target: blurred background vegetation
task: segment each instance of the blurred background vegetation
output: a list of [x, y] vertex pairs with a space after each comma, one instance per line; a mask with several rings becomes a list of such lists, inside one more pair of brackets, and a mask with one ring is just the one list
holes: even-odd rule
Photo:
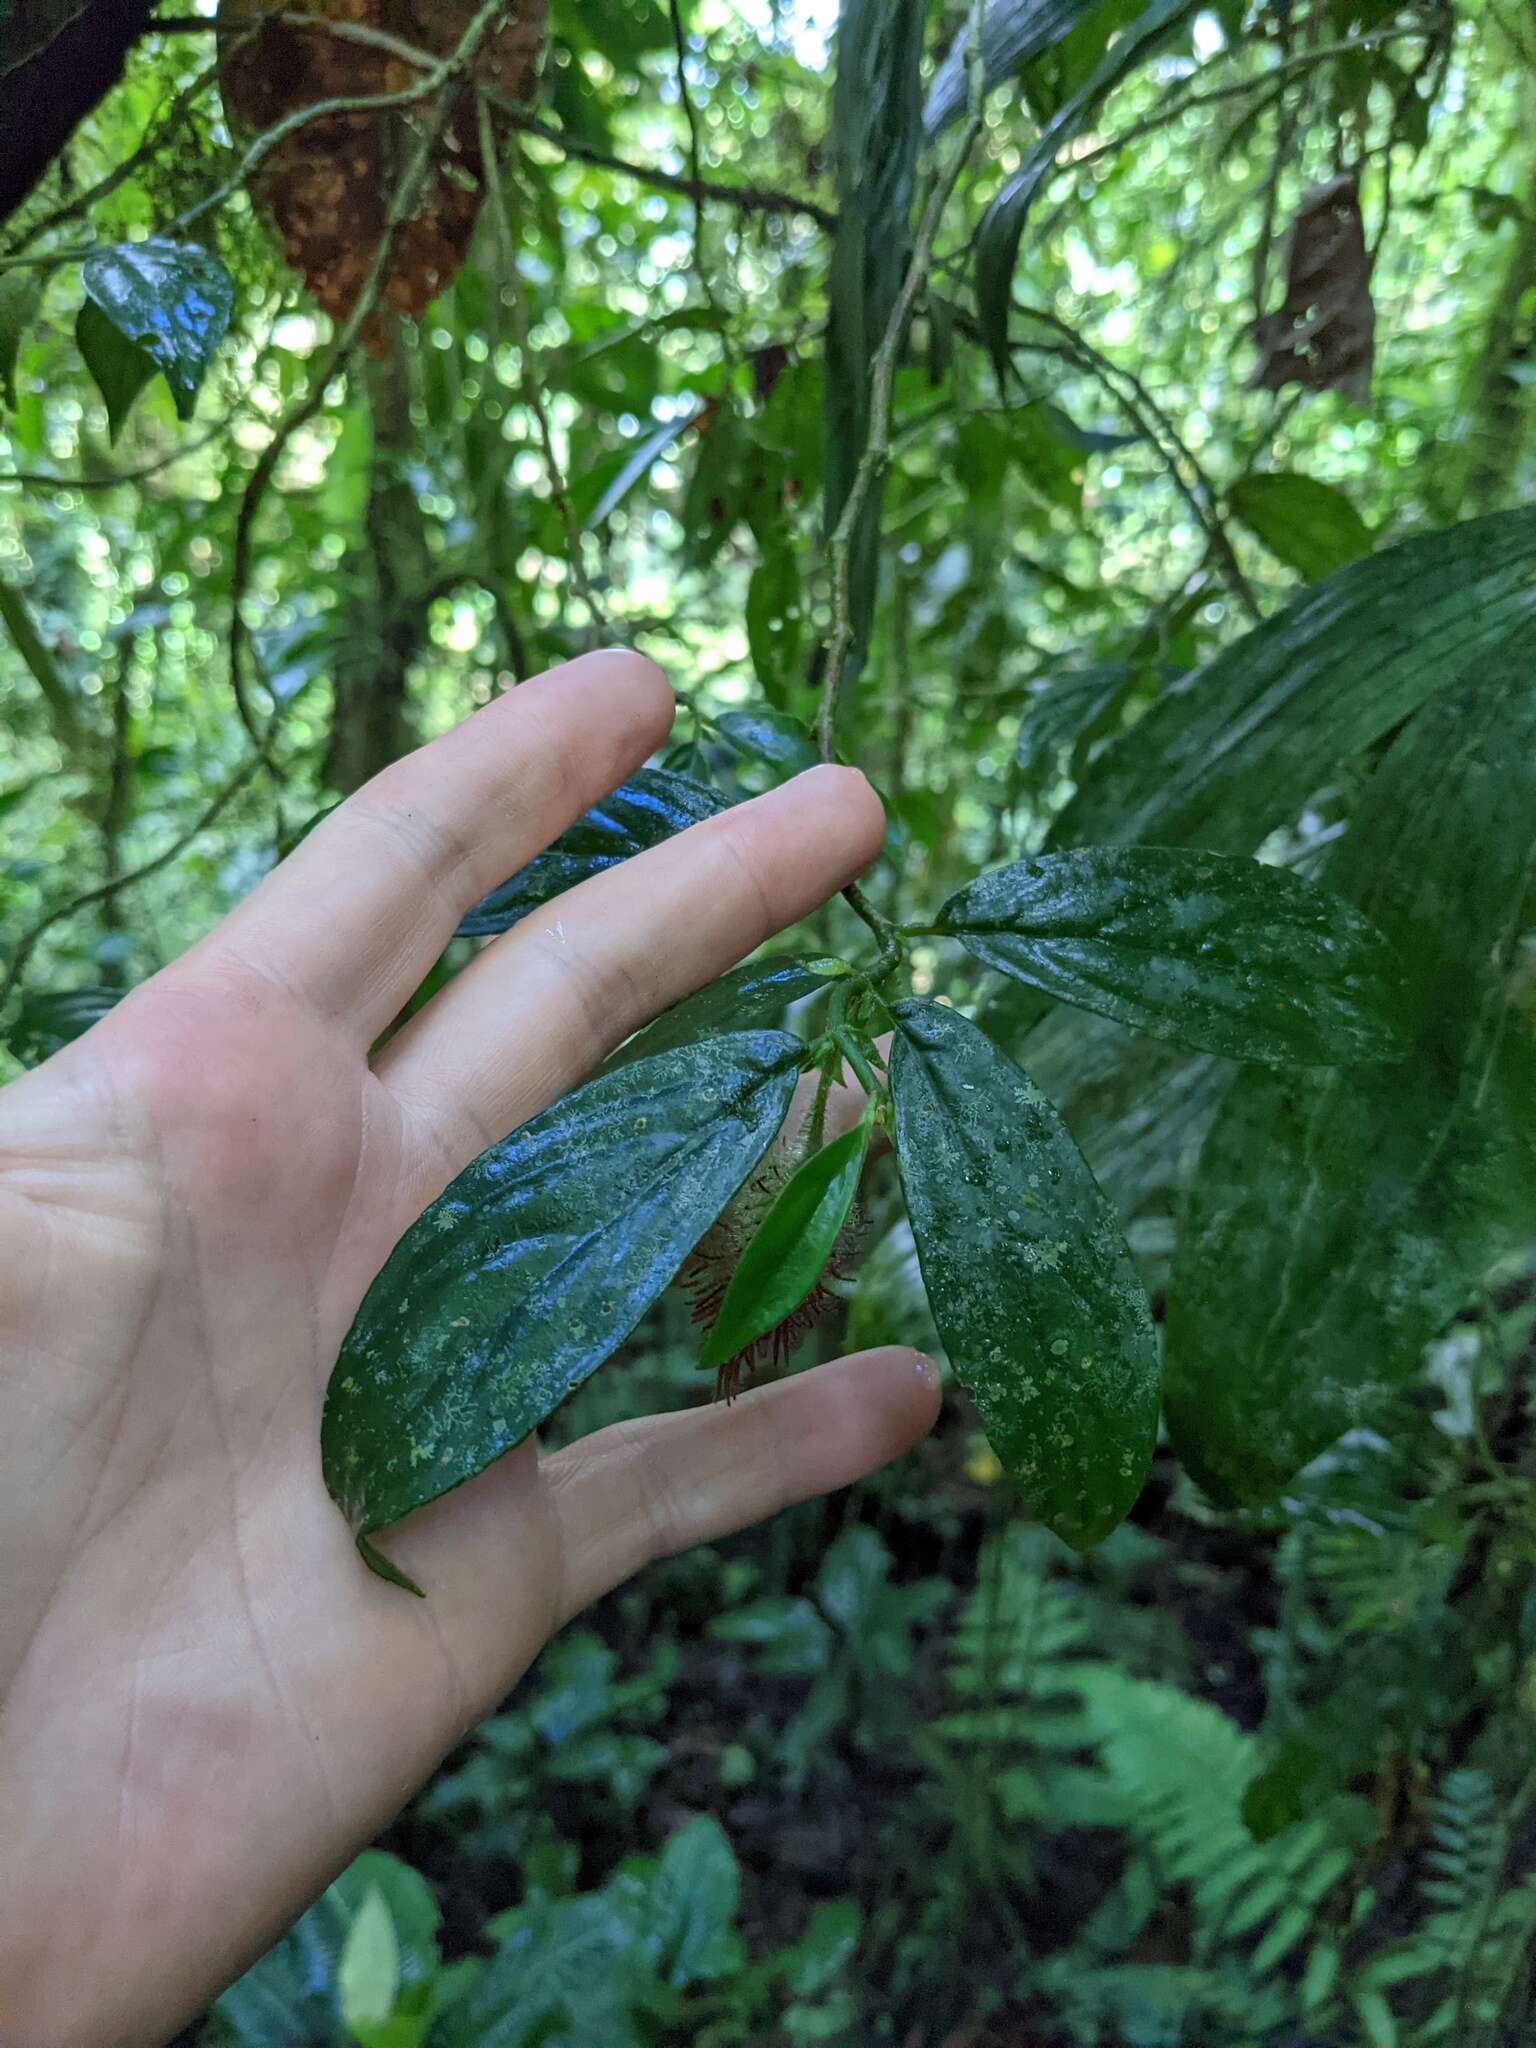
[[[279, 181], [319, 177], [357, 128], [257, 161], [251, 138], [320, 92], [404, 91], [382, 46], [346, 43], [334, 78], [280, 76], [315, 37], [273, 43], [250, 5], [179, 16], [95, 0], [16, 1], [0, 18], [0, 92], [52, 92], [62, 129], [29, 167], [15, 125], [0, 146], [0, 397], [0, 1079], [43, 1057], [207, 928], [341, 792], [526, 675], [608, 640], [653, 654], [683, 698], [668, 764], [740, 795], [805, 764], [828, 653], [827, 523], [858, 467], [877, 332], [856, 333], [847, 265], [871, 307], [903, 276], [882, 179], [906, 209], [957, 168], [891, 387], [891, 461], [837, 739], [886, 797], [891, 830], [872, 890], [913, 918], [981, 867], [1035, 848], [1083, 772], [1206, 659], [1315, 580], [1402, 537], [1529, 501], [1536, 472], [1536, 9], [1526, 0], [994, 4], [976, 135], [967, 126], [966, 7], [944, 1], [780, 0], [564, 0], [509, 10], [539, 58], [538, 80], [437, 125], [474, 230], [462, 268], [414, 250], [415, 285], [359, 299], [380, 201], [438, 115], [421, 95], [368, 143], [366, 178], [314, 204], [284, 250], [265, 222]], [[654, 1570], [556, 1643], [510, 1703], [206, 2024], [209, 2041], [570, 2048], [840, 2042], [911, 2048], [1400, 2048], [1529, 2042], [1536, 2024], [1536, 1504], [1524, 1397], [1536, 1301], [1518, 1260], [1431, 1346], [1389, 1429], [1354, 1431], [1268, 1510], [1218, 1515], [1164, 1459], [1132, 1522], [1085, 1559], [1025, 1526], [961, 1396], [913, 1458], [846, 1497]], [[1120, 1207], [1158, 1302], [1187, 1161], [1208, 1120], [1212, 1062], [1138, 1060], [1079, 1018], [1030, 1053]], [[183, 419], [163, 379], [115, 386], [83, 310], [82, 260], [151, 235], [206, 246], [233, 279], [233, 318]], [[844, 1321], [807, 1347], [933, 1339], [888, 1161], [869, 1187], [868, 1254]], [[686, 1307], [673, 1300], [558, 1420], [556, 1437], [698, 1396]], [[989, 209], [1046, 130], [1052, 145], [1013, 275], [1012, 377], [1000, 383], [972, 270]], [[1283, 321], [1322, 191], [1346, 239], [1319, 259], [1333, 338], [1285, 375]], [[1303, 865], [1343, 830], [1366, 763], [1343, 759], [1278, 837]], [[935, 947], [922, 972], [1015, 1039], [1038, 1014]], [[842, 60], [890, 35], [917, 41], [921, 91], [898, 104]], [[412, 38], [413, 9], [333, 6], [315, 12]], [[837, 947], [858, 931], [837, 903], [811, 937]], [[65, 56], [83, 21], [107, 76]]]

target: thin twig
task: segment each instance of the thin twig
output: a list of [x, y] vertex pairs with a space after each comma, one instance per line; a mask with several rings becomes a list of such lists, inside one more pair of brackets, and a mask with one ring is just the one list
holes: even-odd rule
[[149, 861], [83, 893], [46, 914], [23, 935], [13, 953], [0, 984], [0, 1012], [13, 993], [37, 944], [52, 927], [88, 908], [105, 901], [168, 866], [212, 823], [255, 774], [270, 763], [270, 747], [264, 744], [247, 757], [191, 825]]
[[702, 149], [700, 125], [688, 85], [686, 36], [680, 13], [679, 0], [667, 0], [675, 54], [675, 73], [677, 92], [688, 130], [694, 219], [693, 251], [694, 267], [705, 302], [713, 318], [725, 355], [728, 385], [730, 366], [726, 326], [710, 274], [705, 241], [706, 216], [703, 196]]
[[[1198, 458], [1166, 412], [1135, 373], [1100, 353], [1066, 322], [1047, 310], [1027, 305], [1018, 309], [1064, 338], [1061, 348], [1041, 352], [1064, 353], [1095, 378], [1163, 454], [1170, 474], [1217, 557], [1235, 595], [1256, 624], [1262, 621], [1263, 611], [1241, 567], [1217, 508], [1217, 496]], [[1026, 342], [1009, 344], [1034, 349], [1036, 345]]]
[[[732, 207], [740, 212], [804, 216], [829, 233], [836, 230], [836, 214], [830, 209], [804, 196], [773, 188], [702, 180], [627, 159], [588, 143], [543, 120], [503, 94], [482, 88], [499, 112], [515, 126], [559, 149], [564, 155], [662, 189]], [[423, 70], [440, 62], [433, 54], [385, 31], [360, 23], [284, 13], [267, 19], [311, 33], [320, 32], [395, 56]], [[249, 24], [223, 27], [213, 20], [189, 16], [150, 24], [163, 32], [207, 32], [229, 36], [251, 33]]]
[[583, 536], [574, 514], [548, 411], [535, 373], [532, 348], [532, 323], [524, 284], [508, 222], [488, 95], [480, 94], [478, 104], [479, 133], [506, 287], [510, 295], [518, 353], [520, 397], [534, 418], [539, 431], [551, 497], [566, 538], [572, 580], [597, 630], [606, 632], [608, 621], [586, 573]]
[[3, 253], [8, 259], [41, 237], [87, 214], [91, 208], [117, 190], [136, 169], [164, 148], [191, 112], [199, 95], [215, 79], [216, 67], [209, 64], [185, 86], [150, 132], [146, 133], [136, 149], [94, 185], [71, 197], [39, 220], [24, 227], [16, 238], [5, 245]]

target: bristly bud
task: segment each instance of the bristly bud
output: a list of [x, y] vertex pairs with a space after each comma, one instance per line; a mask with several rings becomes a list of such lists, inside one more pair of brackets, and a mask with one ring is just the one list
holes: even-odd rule
[[[707, 1327], [717, 1319], [727, 1288], [745, 1250], [785, 1186], [812, 1151], [805, 1117], [792, 1134], [786, 1124], [755, 1170], [688, 1257], [678, 1275], [679, 1283], [690, 1298], [694, 1323]], [[780, 1322], [721, 1366], [717, 1374], [716, 1399], [733, 1400], [743, 1387], [780, 1373], [801, 1341], [841, 1299], [826, 1282], [851, 1278], [865, 1237], [863, 1215], [856, 1201], [819, 1279], [807, 1297]]]

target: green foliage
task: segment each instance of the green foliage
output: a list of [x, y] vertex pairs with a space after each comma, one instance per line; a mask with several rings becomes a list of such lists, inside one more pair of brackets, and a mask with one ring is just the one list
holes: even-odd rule
[[1033, 1513], [1075, 1544], [1096, 1542], [1118, 1523], [1145, 1483], [1156, 1425], [1159, 1373], [1156, 1342], [1141, 1285], [1109, 1205], [1052, 1108], [1032, 1082], [965, 1019], [938, 1004], [899, 1003], [890, 1076], [903, 1187], [930, 1302], [950, 1360], [978, 1407], [998, 1457], [1020, 1482]]
[[1307, 1065], [1400, 1058], [1408, 1047], [1393, 1017], [1393, 971], [1379, 932], [1347, 905], [1282, 872], [1222, 856], [1153, 847], [1052, 853], [986, 874], [957, 892], [940, 910], [935, 930], [954, 936], [987, 965], [1045, 993], [1191, 1047], [1241, 1059]]
[[700, 1367], [718, 1370], [788, 1317], [815, 1287], [852, 1209], [869, 1150], [874, 1105], [853, 1129], [821, 1146], [799, 1165], [748, 1242], [728, 1283], [718, 1315], [701, 1342]]
[[325, 1479], [372, 1563], [369, 1535], [472, 1476], [527, 1436], [624, 1340], [761, 1156], [782, 1123], [800, 1064], [801, 1042], [785, 1033], [733, 1033], [673, 1050], [600, 1077], [480, 1156], [413, 1225], [369, 1290], [331, 1376], [321, 1432]]
[[[474, 911], [415, 999], [419, 1008], [497, 931], [816, 759], [818, 713], [886, 800], [889, 834], [858, 905], [837, 904], [635, 1036], [598, 1083], [472, 1168], [436, 1238], [418, 1224], [378, 1284], [347, 1356], [390, 1342], [384, 1380], [332, 1399], [327, 1470], [357, 1449], [379, 1523], [456, 1481], [546, 1413], [555, 1437], [695, 1394], [699, 1341], [665, 1282], [768, 1138], [797, 1073], [866, 1084], [901, 1156], [864, 1162], [870, 1255], [804, 1354], [912, 1338], [953, 1355], [935, 1441], [849, 1504], [652, 1574], [564, 1644], [419, 1801], [392, 1844], [430, 1877], [443, 1925], [387, 1860], [348, 1876], [225, 2004], [255, 2040], [643, 2042], [650, 2048], [1027, 2039], [1043, 2048], [1516, 2048], [1532, 2035], [1531, 1244], [1531, 621], [1536, 607], [1530, 200], [1536, 47], [1517, 8], [992, 0], [980, 10], [981, 130], [963, 162], [971, 7], [845, 0], [834, 40], [809, 6], [708, 1], [669, 5], [558, 6], [530, 124], [514, 131], [467, 263], [417, 324], [385, 318], [350, 364], [260, 229], [200, 32], [153, 34], [0, 241], [0, 831], [0, 1072], [45, 1059], [201, 934], [350, 783], [524, 676], [603, 643], [640, 643], [681, 690], [670, 747]], [[1297, 280], [1297, 219], [1341, 173], [1358, 178], [1362, 258]], [[755, 1252], [757, 1309], [815, 1283], [824, 1226]], [[738, 1032], [775, 1034], [748, 1113], [716, 1119]], [[1394, 1066], [1373, 981], [1374, 929], [1392, 949], [1412, 1043]], [[1125, 1529], [1153, 1449], [1157, 1363], [1148, 1294], [1167, 1331], [1171, 1436]], [[1091, 1557], [997, 1524], [1016, 1504], [1009, 1471]], [[1346, 391], [1326, 368], [1341, 307], [1375, 340]], [[493, 1357], [518, 1403], [461, 1411], [468, 1358]], [[272, 743], [258, 772], [227, 679], [238, 617], [247, 707]], [[574, 1252], [575, 1305], [535, 1247], [551, 1227]], [[1254, 374], [1255, 321], [1267, 352], [1298, 372], [1282, 394]], [[402, 1385], [427, 1388], [426, 1427], [391, 1419]], [[860, 1139], [817, 1156], [846, 1194]], [[666, 1114], [633, 1131], [660, 1059]], [[826, 666], [845, 628], [854, 642], [831, 705]], [[1091, 1402], [1066, 1367], [1111, 1360]], [[1231, 1057], [1340, 1066], [1236, 1073]]]

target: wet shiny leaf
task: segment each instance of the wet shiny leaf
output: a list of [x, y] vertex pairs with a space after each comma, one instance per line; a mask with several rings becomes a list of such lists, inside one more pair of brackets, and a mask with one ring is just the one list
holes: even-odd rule
[[[982, 17], [981, 54], [987, 89], [1012, 76], [1068, 35], [1097, 4], [1099, 0], [989, 0]], [[923, 112], [924, 129], [931, 138], [963, 113], [968, 101], [968, 36], [963, 29], [936, 70]]]
[[218, 258], [196, 244], [153, 238], [98, 251], [82, 264], [82, 279], [87, 297], [126, 340], [138, 347], [165, 376], [181, 419], [190, 419], [198, 392], [229, 325], [234, 299], [232, 279]]
[[1039, 1519], [1078, 1547], [1098, 1542], [1123, 1518], [1143, 1485], [1152, 1454], [1158, 1409], [1158, 1346], [1141, 1284], [1111, 1208], [1054, 1109], [1031, 1080], [966, 1019], [938, 1003], [896, 1003], [890, 1073], [901, 1178], [930, 1303], [954, 1370], [975, 1402], [993, 1448]]
[[663, 841], [728, 807], [729, 799], [689, 778], [664, 769], [642, 769], [595, 806], [527, 866], [489, 894], [465, 916], [458, 929], [461, 936], [486, 936], [503, 931], [569, 888]]
[[1132, 847], [1083, 849], [1037, 856], [981, 876], [951, 896], [940, 911], [937, 927], [993, 968], [1056, 998], [1196, 1049], [1236, 1059], [1299, 1064], [1349, 1063], [1401, 1057], [1407, 1044], [1393, 1013], [1396, 967], [1382, 937], [1354, 907], [1289, 873], [1251, 860], [1181, 849]]
[[330, 1379], [321, 1428], [325, 1481], [378, 1569], [367, 1536], [468, 1479], [525, 1438], [623, 1342], [759, 1159], [783, 1122], [799, 1070], [803, 1043], [786, 1033], [766, 1032], [721, 1036], [601, 1076], [481, 1155], [408, 1231], [367, 1293]]

